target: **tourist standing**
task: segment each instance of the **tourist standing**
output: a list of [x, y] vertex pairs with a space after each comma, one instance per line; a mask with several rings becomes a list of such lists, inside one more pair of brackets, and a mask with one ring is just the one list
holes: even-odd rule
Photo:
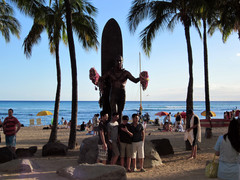
[[192, 145], [192, 152], [190, 157], [189, 158], [189, 159], [193, 159], [193, 158], [195, 159], [197, 155], [197, 146], [198, 142], [201, 142], [201, 130], [200, 121], [199, 117], [195, 114], [194, 115], [193, 110], [188, 110], [187, 112], [191, 117], [190, 124], [190, 128], [186, 131], [190, 133], [191, 137], [193, 137], [193, 141], [189, 143]]
[[108, 148], [111, 148], [112, 154], [111, 160], [111, 164], [116, 164], [117, 160], [119, 156], [118, 141], [118, 130], [119, 126], [118, 122], [119, 118], [119, 113], [115, 113], [117, 112], [113, 113], [112, 119], [111, 120], [108, 124], [108, 136], [110, 147]]
[[97, 161], [98, 163], [102, 162], [103, 164], [107, 164], [106, 163], [108, 156], [108, 149], [107, 144], [108, 140], [107, 127], [108, 113], [104, 111], [102, 111], [100, 112], [101, 120], [99, 124], [99, 133], [98, 150], [98, 157]]
[[218, 156], [220, 156], [219, 158], [218, 175], [217, 173], [218, 178], [226, 180], [239, 180], [240, 178], [240, 166], [239, 162], [240, 148], [240, 124], [239, 120], [237, 120], [233, 119], [230, 123], [229, 125], [227, 134], [220, 136], [219, 137], [214, 148], [216, 152], [214, 153]]
[[144, 160], [144, 146], [145, 134], [144, 129], [142, 125], [138, 123], [139, 119], [138, 115], [137, 114], [133, 114], [132, 117], [133, 122], [131, 126], [133, 135], [132, 140], [132, 144], [133, 152], [132, 156], [133, 170], [134, 172], [137, 171], [136, 161], [136, 157], [138, 153], [138, 157], [140, 165], [140, 170], [141, 172], [145, 172], [145, 169], [143, 168]]
[[179, 112], [178, 112], [175, 119], [175, 126], [176, 128], [179, 122], [181, 125], [181, 120], [182, 118]]
[[5, 136], [6, 142], [6, 146], [12, 148], [15, 152], [16, 146], [16, 134], [20, 129], [21, 125], [17, 118], [16, 119], [13, 115], [13, 109], [9, 109], [8, 112], [8, 117], [6, 117], [3, 123], [3, 129]]
[[99, 120], [98, 116], [99, 118], [99, 114], [95, 114], [93, 118], [92, 119], [93, 128], [94, 134], [95, 135], [99, 134], [98, 133]]
[[128, 123], [129, 117], [127, 116], [123, 116], [122, 118], [122, 122], [119, 126], [119, 130], [120, 148], [121, 166], [125, 167], [124, 166], [124, 162], [125, 156], [127, 159], [127, 172], [131, 172], [130, 165], [131, 165], [132, 149], [132, 138], [133, 134], [131, 129], [131, 125]]

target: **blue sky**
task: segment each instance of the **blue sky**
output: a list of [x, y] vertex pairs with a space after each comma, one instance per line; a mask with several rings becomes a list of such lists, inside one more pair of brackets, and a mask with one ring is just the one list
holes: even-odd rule
[[[138, 28], [135, 34], [130, 34], [127, 23], [127, 15], [131, 5], [131, 0], [125, 0], [117, 1], [109, 0], [91, 1], [94, 6], [98, 8], [98, 13], [96, 20], [99, 30], [98, 39], [101, 45], [101, 36], [104, 26], [110, 18], [115, 18], [121, 27], [123, 40], [123, 46], [124, 68], [128, 70], [136, 77], [139, 75], [139, 52], [141, 53], [142, 59], [142, 69], [149, 72], [150, 79], [148, 89], [143, 92], [143, 100], [172, 101], [179, 100], [183, 101], [186, 99], [188, 80], [188, 64], [186, 44], [183, 26], [179, 23], [175, 28], [173, 32], [166, 30], [160, 30], [153, 42], [150, 58], [146, 57], [143, 52], [140, 45], [139, 33], [148, 22], [143, 22]], [[4, 37], [0, 36], [1, 43], [0, 44], [1, 53], [0, 68], [0, 80], [1, 84], [0, 93], [0, 100], [54, 100], [56, 88], [56, 74], [55, 57], [50, 54], [48, 44], [46, 33], [42, 34], [41, 42], [33, 47], [32, 55], [28, 60], [23, 52], [22, 44], [32, 25], [32, 19], [16, 12], [16, 16], [21, 24], [21, 35], [20, 40], [11, 35], [10, 43], [5, 43]], [[240, 62], [240, 44], [236, 33], [233, 33], [224, 45], [221, 35], [218, 31], [211, 37], [208, 38], [210, 97], [211, 101], [224, 100], [240, 100], [240, 85], [238, 82]], [[100, 44], [98, 52], [92, 50], [84, 51], [75, 36], [75, 43], [78, 73], [78, 100], [98, 100], [99, 96], [99, 92], [94, 90], [94, 86], [89, 79], [89, 69], [94, 66], [100, 74], [101, 70], [101, 46]], [[202, 42], [194, 28], [191, 28], [191, 39], [193, 54], [194, 94], [194, 100], [204, 100], [204, 77], [203, 54]], [[70, 60], [67, 46], [61, 44], [60, 49], [60, 56], [62, 75], [62, 83], [61, 100], [71, 100], [71, 73]], [[127, 100], [139, 100], [139, 85], [128, 81], [126, 86]]]

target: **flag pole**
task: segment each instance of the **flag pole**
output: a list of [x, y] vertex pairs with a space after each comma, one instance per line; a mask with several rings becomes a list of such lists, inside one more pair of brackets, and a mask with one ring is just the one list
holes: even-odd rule
[[[142, 93], [141, 82], [140, 85], [140, 111], [142, 114]], [[141, 72], [141, 54], [139, 51], [139, 68], [140, 72], [139, 75]]]

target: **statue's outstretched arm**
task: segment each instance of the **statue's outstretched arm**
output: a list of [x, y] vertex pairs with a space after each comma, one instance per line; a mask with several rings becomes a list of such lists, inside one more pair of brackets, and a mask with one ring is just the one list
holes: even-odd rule
[[135, 83], [138, 83], [140, 80], [140, 78], [136, 78], [132, 76], [132, 74], [128, 71], [126, 71], [128, 79]]

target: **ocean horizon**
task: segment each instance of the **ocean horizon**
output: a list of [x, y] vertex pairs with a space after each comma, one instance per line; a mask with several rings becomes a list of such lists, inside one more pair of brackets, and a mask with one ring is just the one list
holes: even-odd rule
[[[32, 119], [41, 118], [43, 125], [47, 125], [51, 123], [53, 116], [41, 116], [43, 117], [36, 116], [38, 112], [45, 110], [52, 111], [50, 112], [54, 113], [54, 105], [55, 101], [46, 101], [39, 100], [35, 101], [31, 100], [16, 100], [18, 101], [11, 100], [7, 101], [2, 99], [0, 102], [0, 118], [3, 120], [8, 115], [7, 112], [10, 107], [14, 110], [14, 116], [25, 126], [29, 126], [29, 120]], [[186, 101], [143, 101], [142, 103], [143, 109], [142, 114], [148, 113], [150, 115], [150, 119], [154, 119], [158, 116], [155, 116], [156, 113], [162, 111], [171, 112], [173, 116], [178, 112], [186, 111]], [[99, 106], [98, 101], [78, 101], [78, 111], [77, 124], [80, 124], [84, 121], [86, 124], [92, 118], [94, 114], [99, 113], [101, 110]], [[223, 112], [228, 111], [234, 110], [240, 108], [240, 101], [211, 101], [210, 103], [212, 112], [213, 110], [216, 114], [216, 118], [223, 118]], [[68, 121], [71, 119], [71, 101], [61, 101], [59, 111], [59, 123], [62, 117]], [[127, 115], [131, 118], [131, 115], [139, 110], [140, 102], [138, 101], [126, 101], [124, 110], [122, 115]], [[193, 101], [194, 112], [202, 119], [206, 118], [203, 116], [201, 116], [201, 112], [205, 110], [205, 101]], [[172, 116], [173, 121], [176, 119]], [[160, 120], [164, 118], [161, 116]]]

